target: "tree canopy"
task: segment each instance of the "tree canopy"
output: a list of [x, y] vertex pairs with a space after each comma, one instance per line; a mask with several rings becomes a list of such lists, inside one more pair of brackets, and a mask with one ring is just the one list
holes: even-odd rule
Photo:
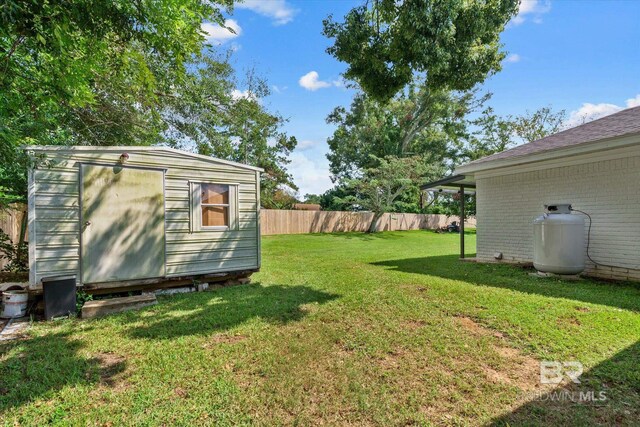
[[20, 1], [8, 0], [0, 10], [0, 156], [0, 203], [24, 198], [26, 194], [26, 174], [27, 158], [19, 147], [30, 144], [95, 145], [145, 145], [164, 144], [251, 164], [265, 168], [264, 187], [294, 184], [286, 171], [287, 155], [295, 146], [296, 140], [280, 131], [285, 119], [267, 110], [260, 99], [268, 95], [268, 85], [250, 70], [244, 83], [237, 78], [227, 54], [215, 51], [207, 42], [201, 26], [205, 21], [224, 26], [223, 12], [232, 10], [234, 0], [137, 1], [119, 0]]
[[[327, 154], [333, 179], [338, 187], [325, 193], [320, 199], [323, 208], [345, 207], [348, 200], [362, 200], [368, 194], [373, 199], [366, 203], [359, 203], [360, 206], [373, 206], [374, 192], [359, 189], [381, 182], [381, 178], [371, 179], [372, 176], [389, 176], [389, 164], [406, 173], [400, 162], [409, 162], [415, 171], [421, 171], [422, 175], [411, 174], [414, 184], [405, 187], [383, 207], [389, 211], [402, 212], [425, 212], [425, 206], [420, 204], [419, 184], [436, 179], [452, 172], [459, 165], [559, 131], [563, 127], [565, 111], [554, 112], [549, 106], [519, 115], [498, 116], [489, 105], [491, 94], [483, 94], [476, 90], [461, 92], [430, 90], [423, 80], [413, 84], [386, 102], [377, 101], [363, 92], [356, 95], [349, 109], [338, 107], [326, 119], [337, 127], [328, 142], [331, 151]], [[448, 194], [439, 197], [427, 207], [432, 213], [456, 214], [459, 206]], [[469, 213], [473, 213], [474, 203], [468, 202]], [[380, 194], [386, 192], [380, 187]]]
[[509, 115], [502, 117], [495, 114], [492, 107], [487, 107], [479, 117], [470, 121], [470, 126], [473, 130], [463, 145], [459, 147], [459, 163], [470, 161], [511, 148], [520, 143], [525, 143], [540, 139], [561, 131], [566, 120], [566, 114], [565, 110], [555, 111], [550, 107], [543, 107], [532, 112], [528, 111], [521, 115]]
[[355, 205], [360, 208], [374, 213], [368, 232], [376, 232], [378, 221], [383, 213], [392, 211], [396, 209], [396, 202], [406, 191], [417, 190], [422, 181], [431, 171], [433, 175], [433, 167], [418, 156], [405, 157], [389, 156], [385, 158], [376, 158], [372, 156], [376, 166], [364, 170], [361, 178], [346, 181], [347, 186], [352, 188], [353, 193], [335, 201], [338, 203]]
[[406, 157], [419, 154], [426, 163], [440, 164], [456, 155], [450, 151], [468, 135], [468, 115], [480, 107], [488, 96], [480, 96], [474, 91], [459, 93], [431, 90], [421, 82], [411, 86], [387, 102], [380, 102], [363, 93], [357, 94], [348, 110], [343, 107], [336, 108], [327, 118], [327, 122], [337, 126], [332, 136], [328, 138], [330, 169], [335, 179], [352, 178], [358, 175], [359, 171], [374, 166], [377, 158], [388, 156]]
[[348, 65], [345, 77], [358, 83], [367, 94], [377, 100], [388, 100], [410, 83], [416, 74], [424, 75], [429, 89], [465, 91], [484, 81], [489, 75], [501, 70], [501, 62], [506, 54], [501, 49], [499, 37], [508, 22], [518, 12], [519, 0], [473, 0], [469, 1], [453, 0], [372, 0], [352, 9], [344, 18], [344, 22], [336, 22], [331, 15], [324, 22], [324, 35], [334, 40], [327, 52]]

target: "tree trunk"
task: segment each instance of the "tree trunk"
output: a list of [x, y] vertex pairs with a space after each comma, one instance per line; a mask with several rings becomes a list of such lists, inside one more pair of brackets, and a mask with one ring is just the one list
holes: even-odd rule
[[370, 233], [374, 233], [377, 231], [377, 227], [379, 219], [383, 216], [384, 213], [380, 212], [382, 213], [374, 213], [374, 216], [371, 222], [367, 231], [368, 235]]

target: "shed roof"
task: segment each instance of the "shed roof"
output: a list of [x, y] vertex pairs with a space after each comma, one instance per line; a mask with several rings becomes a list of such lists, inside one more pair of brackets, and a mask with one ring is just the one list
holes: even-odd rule
[[490, 162], [528, 156], [549, 151], [572, 147], [583, 144], [640, 133], [640, 106], [626, 109], [614, 114], [574, 127], [532, 142], [528, 143], [467, 163], [459, 168], [466, 170], [470, 167], [484, 165]]
[[220, 159], [213, 157], [189, 152], [168, 147], [156, 146], [52, 146], [37, 146], [25, 146], [24, 150], [41, 151], [96, 151], [96, 150], [108, 152], [127, 151], [131, 152], [142, 151], [153, 151], [170, 153], [192, 158], [209, 162], [223, 164], [233, 166], [239, 168], [262, 172], [265, 171], [261, 168], [241, 163]]

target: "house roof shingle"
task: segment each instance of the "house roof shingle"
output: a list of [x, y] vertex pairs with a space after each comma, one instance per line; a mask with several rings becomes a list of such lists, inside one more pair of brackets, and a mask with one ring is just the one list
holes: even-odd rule
[[528, 143], [467, 163], [464, 167], [498, 160], [524, 156], [601, 140], [633, 134], [640, 133], [640, 106], [626, 109], [614, 114], [560, 132], [532, 142]]

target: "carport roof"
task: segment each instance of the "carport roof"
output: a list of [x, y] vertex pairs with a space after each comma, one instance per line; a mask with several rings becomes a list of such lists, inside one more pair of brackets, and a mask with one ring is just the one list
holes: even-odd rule
[[464, 175], [452, 175], [433, 182], [431, 182], [421, 186], [421, 190], [458, 190], [460, 186], [464, 186], [466, 188], [475, 188], [475, 181]]

